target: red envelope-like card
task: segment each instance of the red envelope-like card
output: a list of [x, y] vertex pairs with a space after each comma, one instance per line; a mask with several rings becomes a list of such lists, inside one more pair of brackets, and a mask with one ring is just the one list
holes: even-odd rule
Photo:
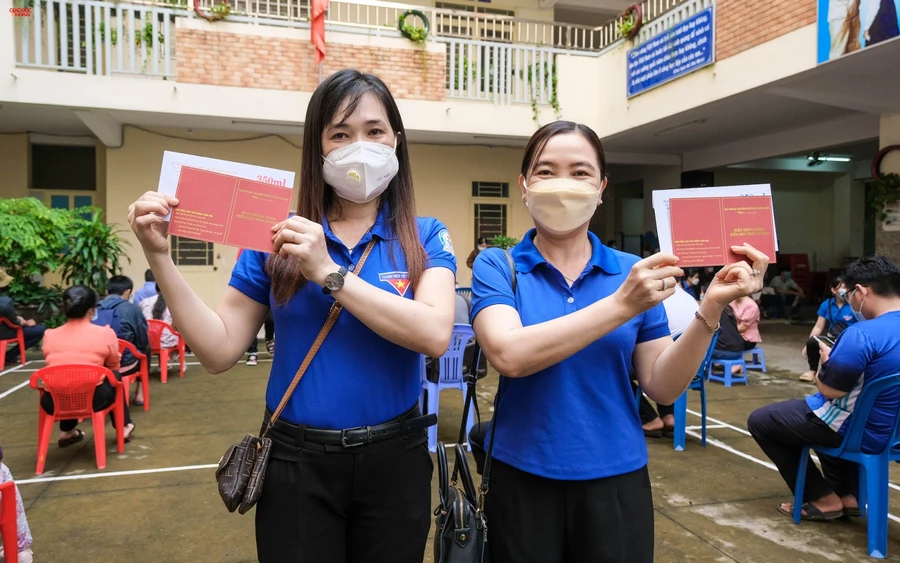
[[169, 226], [169, 233], [178, 236], [266, 252], [273, 252], [271, 227], [289, 216], [292, 191], [284, 187], [185, 166], [181, 170], [176, 192], [179, 203], [173, 210]]
[[673, 198], [669, 200], [673, 252], [679, 259], [679, 267], [694, 267], [719, 266], [745, 259], [731, 251], [731, 246], [738, 246], [747, 243], [764, 253], [771, 259], [775, 259], [775, 246], [772, 201], [770, 196], [746, 196], [740, 197], [706, 198]]

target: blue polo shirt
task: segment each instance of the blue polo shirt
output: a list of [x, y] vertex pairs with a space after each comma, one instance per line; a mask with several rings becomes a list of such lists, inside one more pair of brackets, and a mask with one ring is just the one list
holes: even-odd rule
[[[829, 355], [829, 360], [822, 365], [818, 377], [824, 384], [847, 394], [835, 400], [828, 400], [820, 392], [806, 397], [806, 403], [813, 412], [836, 432], [843, 435], [848, 427], [859, 394], [866, 385], [885, 377], [900, 373], [900, 311], [884, 314], [874, 319], [856, 323], [842, 332]], [[861, 446], [863, 452], [870, 453], [880, 452], [891, 436], [895, 419], [900, 408], [900, 389], [894, 388], [881, 393], [876, 400], [868, 416]]]
[[848, 302], [844, 302], [843, 306], [838, 307], [836, 298], [832, 297], [822, 302], [818, 310], [817, 315], [827, 320], [829, 328], [837, 322], [842, 321], [849, 325], [854, 324], [856, 319], [853, 313], [852, 308]]
[[[659, 305], [639, 315], [560, 363], [523, 378], [506, 380], [498, 400], [496, 440], [493, 452], [496, 459], [528, 473], [559, 480], [586, 480], [624, 474], [644, 467], [648, 461], [647, 448], [629, 377], [636, 344], [669, 336], [668, 322], [663, 305]], [[592, 255], [584, 271], [570, 288], [561, 273], [544, 259], [534, 244], [535, 229], [531, 229], [512, 251], [517, 271], [517, 293], [513, 295], [507, 259], [500, 249], [489, 249], [480, 253], [474, 264], [472, 288], [472, 320], [484, 309], [494, 305], [509, 305], [517, 310], [524, 326], [539, 324], [579, 310], [615, 293], [623, 283], [639, 257], [607, 248], [590, 232]]]
[[[285, 421], [323, 429], [343, 429], [376, 424], [395, 418], [417, 403], [421, 384], [420, 354], [390, 342], [378, 335], [353, 316], [348, 310], [344, 310], [300, 381], [281, 416]], [[308, 281], [284, 306], [276, 306], [265, 264], [269, 254], [248, 250], [242, 252], [233, 271], [230, 285], [257, 302], [271, 307], [278, 341], [267, 388], [266, 403], [270, 411], [275, 409], [323, 325], [335, 298], [322, 293], [321, 286]], [[336, 263], [352, 269], [361, 257], [368, 242], [374, 238], [376, 242], [360, 273], [361, 278], [373, 286], [411, 300], [415, 292], [410, 288], [405, 257], [382, 208], [373, 227], [351, 251], [346, 248], [323, 221], [329, 254]], [[419, 237], [427, 256], [426, 268], [442, 267], [456, 272], [456, 262], [448, 231], [441, 222], [433, 218], [418, 218]]]

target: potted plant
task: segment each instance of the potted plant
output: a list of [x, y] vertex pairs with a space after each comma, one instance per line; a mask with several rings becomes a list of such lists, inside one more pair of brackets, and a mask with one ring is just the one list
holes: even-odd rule
[[102, 294], [105, 290], [108, 277], [121, 273], [120, 259], [124, 257], [130, 262], [122, 247], [130, 244], [119, 237], [120, 229], [115, 225], [102, 222], [102, 212], [97, 208], [88, 207], [72, 210], [73, 220], [70, 243], [62, 263], [61, 275], [67, 284], [85, 284]]
[[884, 174], [881, 170], [881, 164], [886, 155], [893, 151], [900, 151], [900, 145], [890, 145], [881, 149], [873, 159], [871, 169], [872, 176], [874, 180], [868, 189], [868, 200], [875, 217], [880, 221], [888, 220], [887, 207], [900, 202], [900, 175], [893, 173]]
[[617, 28], [619, 35], [628, 40], [632, 40], [637, 34], [642, 26], [642, 7], [638, 4], [634, 4], [625, 10], [617, 24]]
[[519, 242], [518, 239], [502, 235], [498, 235], [493, 238], [491, 242], [492, 246], [497, 247], [503, 249], [508, 249], [513, 247]]

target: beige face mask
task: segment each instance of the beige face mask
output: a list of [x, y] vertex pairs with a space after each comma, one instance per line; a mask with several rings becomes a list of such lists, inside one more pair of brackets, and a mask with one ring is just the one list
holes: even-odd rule
[[568, 178], [559, 178], [535, 182], [531, 186], [525, 185], [526, 193], [526, 204], [534, 220], [552, 234], [563, 235], [573, 231], [590, 220], [600, 201], [600, 190], [593, 184]]

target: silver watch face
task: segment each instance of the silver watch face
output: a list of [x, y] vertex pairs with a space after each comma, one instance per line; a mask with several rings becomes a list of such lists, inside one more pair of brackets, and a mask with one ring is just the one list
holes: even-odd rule
[[334, 291], [341, 289], [344, 283], [344, 276], [339, 272], [334, 272], [327, 275], [325, 281], [325, 285], [329, 290]]

